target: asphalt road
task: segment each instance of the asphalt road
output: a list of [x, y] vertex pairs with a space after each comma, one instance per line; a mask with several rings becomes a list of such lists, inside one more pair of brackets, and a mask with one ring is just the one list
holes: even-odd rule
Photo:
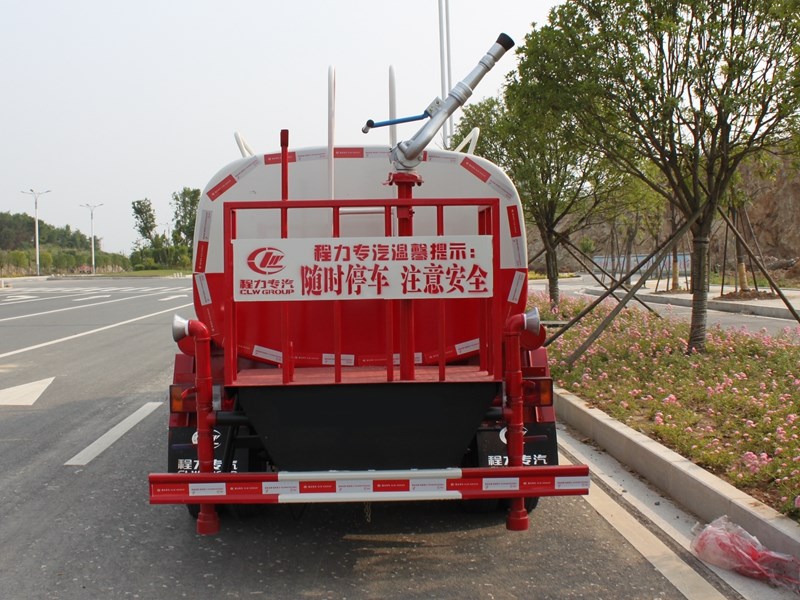
[[175, 350], [169, 329], [173, 313], [192, 316], [190, 279], [102, 280], [16, 282], [0, 292], [0, 593], [4, 600], [114, 598], [488, 598], [699, 599], [740, 597], [684, 551], [643, 536], [648, 529], [595, 486], [590, 498], [546, 498], [534, 512], [529, 532], [507, 532], [503, 514], [470, 514], [451, 502], [372, 504], [370, 516], [361, 504], [259, 507], [247, 513], [224, 513], [219, 535], [199, 537], [184, 506], [149, 506], [147, 474], [166, 470], [167, 409], [164, 402]]

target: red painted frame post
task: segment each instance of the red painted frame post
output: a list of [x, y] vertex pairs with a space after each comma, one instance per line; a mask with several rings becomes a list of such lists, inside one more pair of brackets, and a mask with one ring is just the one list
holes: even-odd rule
[[[196, 367], [195, 379], [197, 428], [197, 453], [199, 464], [199, 473], [204, 474], [214, 474], [213, 427], [215, 423], [215, 415], [213, 411], [213, 400], [210, 335], [206, 326], [198, 320], [190, 320], [187, 324], [187, 333], [194, 338]], [[220, 528], [218, 515], [214, 504], [201, 503], [197, 521], [197, 534], [213, 534], [218, 532]]]
[[[516, 314], [507, 319], [504, 332], [506, 367], [505, 377], [506, 399], [505, 416], [507, 424], [508, 467], [523, 467], [524, 435], [522, 385], [522, 369], [520, 335], [526, 320], [525, 314]], [[507, 521], [507, 529], [517, 531], [527, 530], [529, 523], [528, 515], [524, 503], [524, 498], [512, 498]]]
[[[400, 336], [399, 342], [400, 348], [400, 380], [414, 380], [415, 376], [414, 335], [414, 321], [413, 300], [399, 300]], [[422, 184], [422, 178], [415, 172], [392, 172], [389, 176], [389, 184], [398, 186], [398, 200], [410, 201], [413, 196], [413, 186]], [[400, 203], [397, 207], [398, 233], [399, 237], [409, 237], [413, 235], [413, 217], [414, 211], [410, 203]]]

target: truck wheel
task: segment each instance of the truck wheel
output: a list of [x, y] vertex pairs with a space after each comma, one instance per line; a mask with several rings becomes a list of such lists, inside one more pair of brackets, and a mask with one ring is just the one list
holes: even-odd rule
[[[540, 497], [528, 497], [524, 499], [524, 506], [527, 513], [532, 512], [538, 505]], [[500, 503], [499, 508], [503, 510], [507, 510], [510, 506], [510, 500], [504, 500]]]
[[475, 499], [473, 500], [462, 500], [460, 503], [463, 510], [468, 513], [475, 514], [485, 514], [497, 511], [500, 505], [500, 501], [497, 499]]
[[527, 513], [532, 512], [538, 505], [540, 497], [530, 497], [525, 499], [525, 509]]

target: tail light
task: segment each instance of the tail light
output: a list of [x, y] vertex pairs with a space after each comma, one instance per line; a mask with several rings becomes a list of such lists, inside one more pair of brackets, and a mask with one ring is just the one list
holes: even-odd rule
[[196, 388], [178, 384], [173, 384], [169, 386], [169, 392], [170, 408], [171, 412], [196, 412]]
[[522, 384], [523, 400], [523, 404], [529, 406], [552, 406], [553, 402], [553, 385], [552, 378], [524, 378]]
[[[196, 412], [196, 387], [185, 384], [173, 384], [169, 386], [169, 399], [171, 412], [176, 413], [188, 412], [192, 413]], [[232, 410], [234, 399], [224, 394], [221, 386], [215, 385], [212, 389], [212, 406], [213, 410]]]

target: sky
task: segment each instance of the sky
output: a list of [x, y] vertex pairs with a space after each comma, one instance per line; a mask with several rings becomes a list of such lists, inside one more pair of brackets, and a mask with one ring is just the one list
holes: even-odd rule
[[[69, 226], [90, 236], [90, 210], [80, 205], [102, 205], [94, 210], [94, 230], [103, 250], [130, 254], [137, 239], [130, 203], [147, 197], [153, 204], [161, 233], [172, 220], [171, 195], [185, 187], [202, 189], [219, 169], [241, 156], [232, 135], [238, 130], [256, 154], [278, 151], [280, 129], [290, 130], [290, 148], [327, 145], [328, 68], [334, 68], [336, 80], [336, 146], [388, 144], [388, 128], [364, 134], [360, 131], [367, 119], [388, 119], [388, 71], [391, 64], [396, 73], [398, 117], [421, 114], [436, 96], [441, 96], [438, 0], [243, 0], [226, 2], [206, 0], [0, 0], [0, 212], [34, 214], [34, 197], [21, 191], [51, 191], [39, 197], [39, 219], [57, 227]], [[464, 79], [503, 31], [521, 46], [534, 24], [543, 25], [556, 0], [449, 0], [452, 84]], [[510, 51], [477, 87], [469, 104], [500, 93], [507, 74], [515, 68], [516, 56]], [[419, 123], [398, 127], [398, 140], [407, 139], [420, 127]]]

